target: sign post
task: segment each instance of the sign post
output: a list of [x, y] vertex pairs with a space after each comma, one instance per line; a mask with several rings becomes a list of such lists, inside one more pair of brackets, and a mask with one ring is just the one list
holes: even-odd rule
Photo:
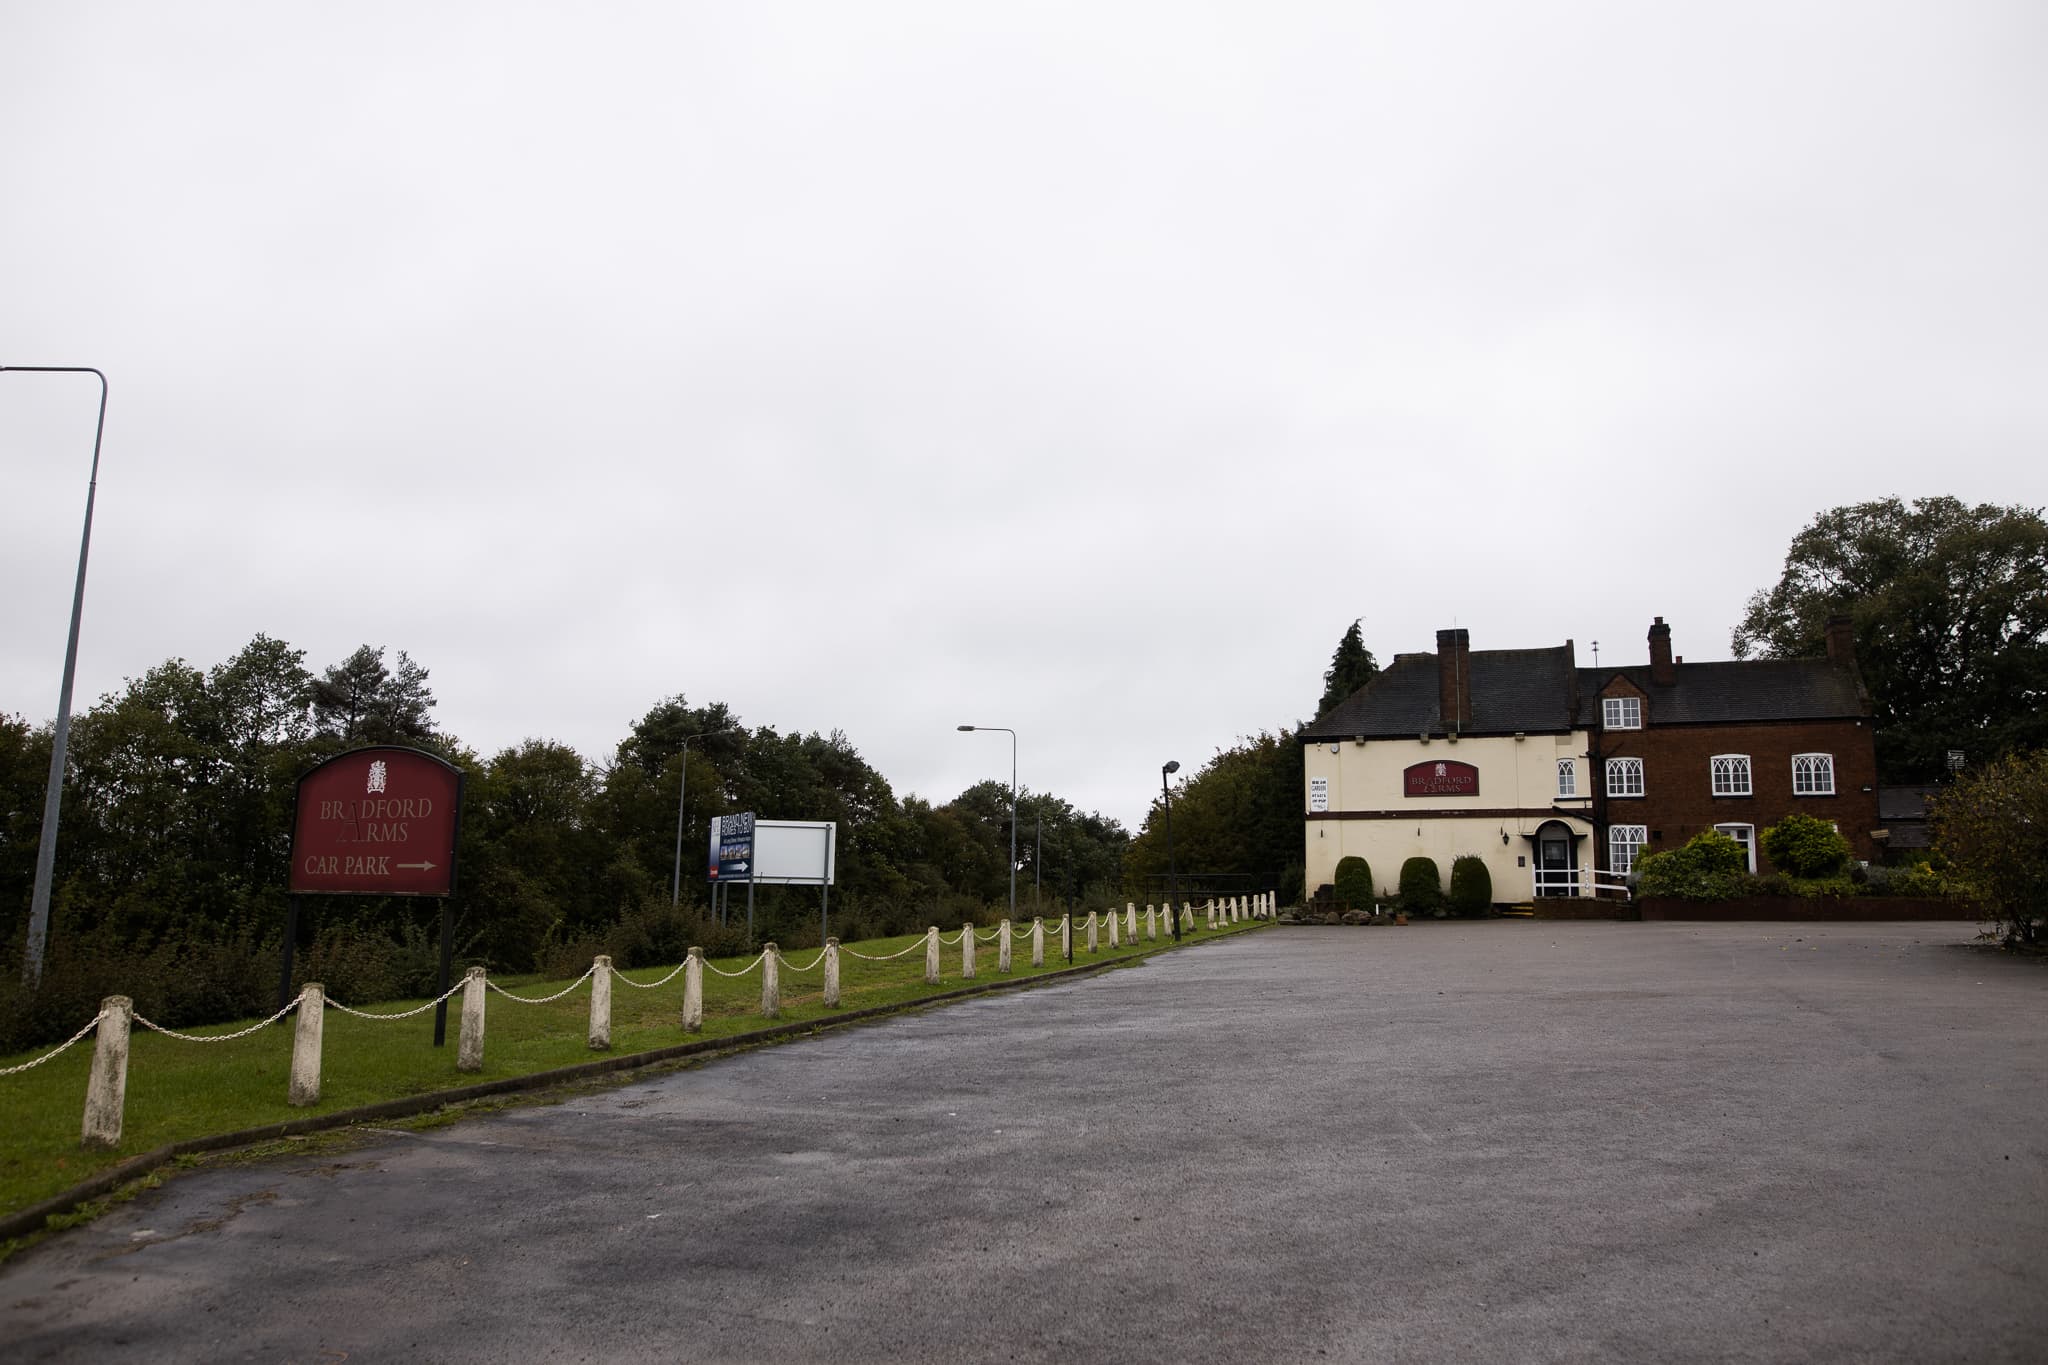
[[[288, 1000], [301, 897], [309, 895], [422, 896], [440, 898], [440, 995], [449, 991], [452, 943], [448, 898], [454, 890], [463, 772], [432, 753], [400, 746], [374, 746], [344, 752], [315, 766], [301, 777], [296, 790], [289, 884], [291, 904], [282, 956], [280, 1007]], [[446, 1043], [446, 999], [435, 1010], [435, 1046]]]

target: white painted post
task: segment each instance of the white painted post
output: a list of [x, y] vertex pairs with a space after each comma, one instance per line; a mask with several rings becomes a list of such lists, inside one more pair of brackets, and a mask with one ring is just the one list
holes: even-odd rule
[[1044, 963], [1044, 926], [1042, 917], [1034, 917], [1031, 938], [1032, 963], [1033, 967], [1042, 967]]
[[288, 1088], [288, 1104], [303, 1107], [317, 1103], [321, 1089], [322, 1047], [324, 1019], [324, 985], [309, 982], [302, 989], [299, 999]]
[[1127, 941], [1135, 944], [1137, 940], [1136, 907], [1134, 903], [1127, 903], [1125, 915], [1125, 937]]
[[962, 972], [963, 980], [973, 980], [976, 975], [976, 934], [972, 922], [963, 923], [962, 936]]
[[779, 985], [779, 948], [774, 942], [765, 944], [762, 957], [761, 1015], [770, 1020], [779, 1017], [780, 996]]
[[1191, 903], [1183, 902], [1180, 913], [1183, 931], [1192, 931], [1194, 927]]
[[457, 1070], [467, 1072], [481, 1071], [483, 1064], [486, 1009], [486, 986], [485, 969], [479, 965], [467, 969], [464, 982], [458, 1047]]
[[82, 1122], [81, 1147], [113, 1149], [119, 1145], [123, 1131], [126, 1075], [134, 1005], [129, 997], [116, 995], [104, 998], [96, 1031], [94, 1057], [91, 1068]]
[[998, 972], [1004, 974], [1011, 973], [1013, 964], [1012, 929], [1011, 921], [1006, 918], [999, 925], [998, 952]]
[[824, 949], [824, 975], [823, 1004], [828, 1007], [837, 1007], [841, 1001], [839, 942], [836, 937], [827, 937]]
[[1207, 928], [1213, 930], [1217, 928], [1216, 907], [1214, 899], [1206, 903]]
[[1061, 955], [1063, 960], [1071, 958], [1071, 913], [1063, 916], [1060, 925], [1060, 933]]
[[588, 1045], [591, 1050], [606, 1050], [611, 1044], [612, 959], [604, 954], [595, 958], [592, 971]]
[[1086, 923], [1086, 947], [1088, 952], [1092, 954], [1098, 951], [1098, 927], [1095, 912], [1090, 911]]
[[691, 946], [686, 957], [684, 977], [684, 1000], [682, 1014], [682, 1027], [687, 1032], [701, 1032], [704, 1011], [703, 1000], [703, 949], [699, 946]]
[[1119, 916], [1112, 910], [1104, 913], [1108, 929], [1108, 946], [1113, 950], [1119, 947]]
[[940, 979], [939, 970], [939, 952], [938, 931], [935, 926], [929, 926], [926, 938], [926, 950], [925, 983], [930, 984], [938, 984]]
[[1157, 935], [1156, 926], [1155, 907], [1151, 904], [1147, 904], [1145, 915], [1146, 939], [1156, 939]]

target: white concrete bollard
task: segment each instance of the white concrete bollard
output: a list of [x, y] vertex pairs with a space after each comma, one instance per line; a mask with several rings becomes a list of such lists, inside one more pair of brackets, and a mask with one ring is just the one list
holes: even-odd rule
[[926, 984], [938, 984], [940, 979], [939, 970], [939, 952], [940, 948], [936, 926], [929, 926], [926, 937], [926, 955], [925, 978]]
[[1125, 939], [1134, 945], [1137, 941], [1137, 933], [1136, 910], [1134, 903], [1127, 903], [1125, 915]]
[[1119, 924], [1119, 916], [1112, 910], [1105, 913], [1104, 917], [1107, 923], [1108, 946], [1113, 950], [1117, 949], [1120, 945]]
[[1206, 904], [1207, 928], [1213, 930], [1218, 927], [1215, 901], [1211, 900]]
[[1071, 937], [1072, 931], [1071, 914], [1063, 916], [1060, 925], [1060, 933], [1061, 955], [1064, 960], [1070, 960], [1072, 955], [1071, 946]]
[[1088, 952], [1092, 954], [1098, 951], [1098, 927], [1095, 912], [1090, 911], [1086, 923], [1086, 947]]
[[828, 1007], [837, 1007], [841, 1000], [839, 942], [834, 936], [826, 940], [824, 951], [824, 977], [823, 1004]]
[[976, 934], [972, 922], [963, 923], [962, 936], [962, 972], [963, 980], [973, 980], [976, 976]]
[[466, 971], [463, 988], [457, 1063], [457, 1070], [467, 1072], [479, 1072], [483, 1067], [486, 1008], [486, 987], [485, 968], [473, 965]]
[[110, 1149], [119, 1146], [123, 1131], [126, 1077], [133, 1015], [132, 998], [117, 995], [104, 998], [96, 1031], [94, 1055], [89, 1078], [82, 1123], [81, 1147]]
[[592, 1050], [607, 1050], [611, 1044], [612, 959], [604, 954], [595, 957], [591, 979], [591, 993], [588, 1035], [588, 1047]]
[[1192, 908], [1190, 903], [1184, 902], [1180, 912], [1183, 931], [1191, 932], [1194, 927]]
[[1157, 935], [1156, 927], [1155, 908], [1152, 904], [1148, 904], [1145, 913], [1145, 929], [1147, 939], [1156, 939]]
[[288, 1087], [288, 1104], [298, 1107], [310, 1106], [319, 1100], [321, 1089], [322, 1050], [325, 1002], [323, 984], [310, 983], [301, 988]]
[[773, 1019], [779, 1017], [780, 1007], [779, 973], [779, 949], [775, 943], [771, 942], [764, 945], [761, 962], [762, 968], [762, 977], [760, 1011], [764, 1018]]
[[1044, 926], [1042, 917], [1034, 917], [1031, 938], [1032, 966], [1041, 968], [1044, 964]]
[[1011, 921], [1005, 918], [999, 926], [998, 949], [998, 972], [1004, 974], [1010, 973], [1013, 965], [1012, 930]]
[[691, 946], [686, 957], [684, 976], [684, 1000], [682, 1012], [682, 1026], [685, 1032], [699, 1032], [702, 1027], [704, 1010], [703, 1001], [704, 962], [702, 947]]

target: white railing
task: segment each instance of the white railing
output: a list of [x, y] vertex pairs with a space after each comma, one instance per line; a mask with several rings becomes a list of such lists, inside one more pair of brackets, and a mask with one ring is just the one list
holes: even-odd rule
[[1589, 869], [1534, 869], [1533, 895], [1538, 898], [1564, 898], [1585, 895], [1626, 897], [1630, 894], [1626, 874], [1596, 867]]

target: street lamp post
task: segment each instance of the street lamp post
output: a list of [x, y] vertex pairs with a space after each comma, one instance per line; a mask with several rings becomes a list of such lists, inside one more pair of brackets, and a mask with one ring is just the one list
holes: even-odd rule
[[71, 708], [99, 460], [108, 389], [104, 373], [90, 367], [0, 366], [0, 371], [90, 374], [98, 378], [102, 390], [60, 691], [43, 817], [39, 833], [29, 929], [24, 960], [24, 982], [32, 991], [39, 983], [45, 952]]
[[1007, 733], [1011, 736], [1013, 755], [1013, 777], [1012, 786], [1009, 901], [1010, 919], [1014, 922], [1016, 915], [1016, 848], [1017, 826], [1017, 739], [1015, 730], [1004, 727], [963, 725], [955, 727], [961, 732], [992, 731]]
[[678, 814], [676, 832], [672, 887], [672, 909], [679, 907], [680, 891], [680, 873], [684, 824], [684, 801], [687, 777], [687, 753], [690, 740], [724, 732], [736, 727], [728, 724], [683, 737], [681, 743], [681, 756], [682, 760], [679, 777]]
[[1177, 896], [1177, 878], [1175, 869], [1171, 828], [1171, 809], [1169, 776], [1179, 770], [1180, 764], [1177, 760], [1168, 762], [1162, 766], [1162, 794], [1164, 805], [1164, 825], [1169, 864], [1169, 881], [1167, 914], [1172, 925], [1175, 940], [1179, 941], [1181, 937], [1180, 916], [1173, 903]]

